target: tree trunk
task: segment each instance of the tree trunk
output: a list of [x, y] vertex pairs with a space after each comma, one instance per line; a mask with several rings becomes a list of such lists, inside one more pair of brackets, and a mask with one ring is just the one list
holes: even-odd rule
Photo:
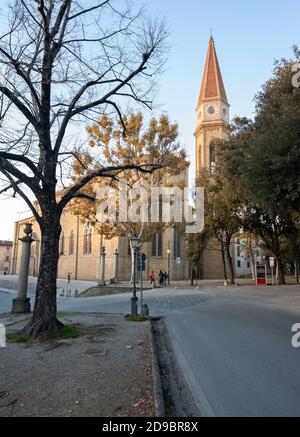
[[60, 220], [60, 215], [56, 213], [43, 217], [43, 222], [41, 226], [41, 252], [39, 272], [37, 284], [35, 304], [32, 318], [22, 331], [22, 335], [35, 338], [43, 333], [48, 332], [56, 333], [64, 326], [57, 318], [57, 301], [56, 297], [57, 293], [57, 274], [59, 254], [59, 240], [61, 231]]
[[251, 238], [249, 242], [249, 246], [251, 261], [251, 266], [252, 276], [252, 280], [256, 280], [255, 263], [255, 259], [252, 245]]
[[286, 284], [284, 272], [284, 268], [282, 258], [278, 256], [277, 258], [276, 256], [277, 262], [278, 280], [278, 285], [284, 285]]
[[295, 276], [297, 284], [299, 283], [299, 260], [297, 257], [295, 260]]
[[196, 264], [193, 261], [190, 274], [190, 285], [192, 286], [194, 285], [195, 273]]
[[222, 258], [224, 274], [224, 279], [226, 282], [228, 278], [227, 275], [227, 271], [226, 262], [224, 246], [223, 240], [221, 243], [221, 248]]
[[232, 285], [236, 284], [235, 283], [235, 277], [234, 273], [233, 260], [230, 251], [230, 245], [228, 244], [226, 244], [226, 253], [229, 265], [230, 271], [230, 280]]

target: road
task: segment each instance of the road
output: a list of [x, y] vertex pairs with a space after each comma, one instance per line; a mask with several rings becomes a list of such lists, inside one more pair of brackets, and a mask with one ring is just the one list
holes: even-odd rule
[[264, 290], [256, 291], [244, 289], [239, 291], [229, 290], [221, 293], [214, 291], [213, 298], [208, 300], [203, 305], [198, 305], [169, 314], [166, 321], [170, 336], [178, 359], [203, 415], [208, 416], [254, 416], [300, 416], [300, 349], [294, 349], [291, 344], [291, 328], [294, 323], [300, 322], [300, 289], [285, 289], [281, 291]]
[[[266, 288], [244, 287], [231, 288], [217, 287], [204, 287], [183, 289], [174, 287], [147, 291], [144, 298], [150, 309], [150, 314], [164, 316], [174, 350], [185, 377], [198, 403], [201, 414], [207, 416], [300, 416], [300, 349], [294, 349], [291, 344], [292, 333], [291, 328], [294, 323], [300, 323], [300, 287], [290, 286], [284, 288], [270, 287]], [[89, 298], [58, 298], [58, 307], [60, 311], [109, 312], [130, 313], [130, 294], [117, 295]], [[13, 294], [0, 292], [0, 312], [9, 311]], [[32, 289], [29, 295], [34, 298]]]

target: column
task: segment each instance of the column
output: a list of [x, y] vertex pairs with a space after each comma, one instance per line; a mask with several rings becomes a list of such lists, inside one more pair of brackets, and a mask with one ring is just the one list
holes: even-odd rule
[[17, 298], [13, 299], [12, 308], [12, 313], [26, 313], [30, 312], [30, 298], [27, 297], [29, 266], [30, 259], [31, 245], [34, 240], [32, 238], [32, 224], [26, 223], [24, 230], [25, 236], [19, 240], [22, 242], [22, 251], [20, 269], [18, 281], [18, 285]]
[[119, 254], [118, 249], [116, 249], [114, 254], [114, 258], [113, 273], [113, 280], [115, 283], [118, 282], [118, 274], [119, 258]]
[[106, 286], [105, 279], [105, 259], [106, 255], [105, 251], [105, 247], [103, 247], [101, 248], [100, 257], [100, 271], [99, 286]]

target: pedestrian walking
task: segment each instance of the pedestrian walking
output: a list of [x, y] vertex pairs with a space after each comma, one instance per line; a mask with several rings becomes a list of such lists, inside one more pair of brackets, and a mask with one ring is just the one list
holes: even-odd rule
[[151, 271], [150, 275], [149, 276], [150, 281], [152, 288], [156, 288], [155, 278], [155, 274], [154, 271]]
[[164, 275], [164, 285], [167, 286], [168, 274], [165, 270]]
[[160, 270], [159, 275], [159, 283], [160, 287], [163, 287], [164, 281], [164, 274], [162, 270]]

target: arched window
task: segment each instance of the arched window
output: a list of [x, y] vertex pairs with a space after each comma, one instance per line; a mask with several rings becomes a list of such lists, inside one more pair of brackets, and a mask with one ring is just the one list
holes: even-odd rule
[[75, 231], [71, 230], [69, 240], [69, 255], [73, 255], [74, 253], [74, 232]]
[[59, 248], [59, 253], [60, 255], [64, 255], [65, 242], [64, 239], [64, 233], [65, 232], [61, 231], [60, 241]]
[[83, 243], [83, 253], [84, 255], [88, 255], [92, 253], [92, 228], [89, 222], [84, 228]]
[[215, 146], [212, 142], [210, 145], [210, 173], [214, 174], [213, 173], [215, 172], [216, 162], [216, 155]]

